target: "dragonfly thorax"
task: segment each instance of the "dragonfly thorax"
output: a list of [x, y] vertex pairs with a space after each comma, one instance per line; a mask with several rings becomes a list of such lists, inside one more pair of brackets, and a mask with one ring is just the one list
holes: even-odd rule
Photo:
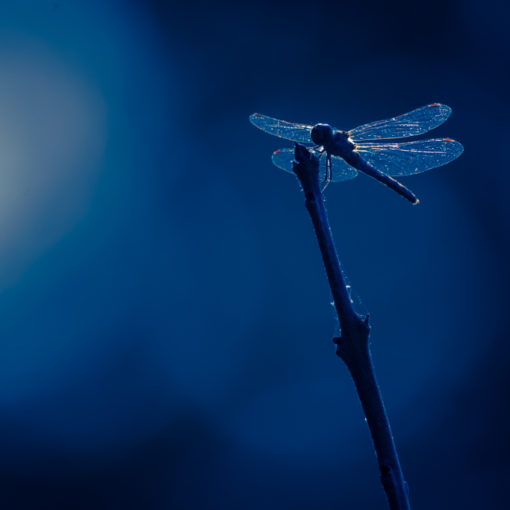
[[334, 154], [343, 157], [347, 154], [351, 153], [356, 146], [350, 138], [348, 133], [344, 131], [339, 130], [335, 130], [333, 135], [331, 139], [331, 143], [325, 149]]
[[333, 130], [331, 126], [327, 124], [316, 124], [311, 131], [311, 138], [313, 142], [317, 145], [321, 146], [325, 146], [329, 144], [333, 136]]

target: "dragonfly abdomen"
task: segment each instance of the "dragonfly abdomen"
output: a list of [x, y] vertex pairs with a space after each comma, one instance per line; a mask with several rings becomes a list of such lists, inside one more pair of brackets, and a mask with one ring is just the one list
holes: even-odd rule
[[374, 178], [387, 186], [414, 204], [417, 204], [419, 201], [415, 195], [407, 188], [394, 178], [380, 171], [366, 161], [357, 152], [353, 151], [352, 152], [344, 156], [345, 161], [358, 170]]

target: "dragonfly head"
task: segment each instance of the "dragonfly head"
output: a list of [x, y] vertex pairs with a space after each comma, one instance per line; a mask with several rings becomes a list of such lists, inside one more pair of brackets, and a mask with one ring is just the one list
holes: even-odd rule
[[323, 146], [327, 145], [331, 141], [333, 134], [333, 130], [331, 126], [327, 124], [316, 124], [311, 131], [311, 139], [316, 145]]

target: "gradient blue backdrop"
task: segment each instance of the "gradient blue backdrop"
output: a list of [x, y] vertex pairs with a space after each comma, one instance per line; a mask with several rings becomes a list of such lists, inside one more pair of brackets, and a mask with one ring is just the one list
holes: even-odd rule
[[374, 359], [411, 492], [413, 509], [509, 509], [509, 409], [508, 281], [510, 175], [507, 162], [510, 71], [509, 11], [498, 1], [287, 2], [47, 1], [2, 1], [0, 15], [0, 504], [4, 509], [386, 509], [386, 505], [367, 428], [350, 379], [331, 342], [335, 325], [326, 278], [297, 181], [271, 165], [270, 152], [286, 144], [253, 129], [247, 118], [254, 111], [299, 122], [329, 122], [344, 129], [404, 112], [434, 101], [452, 106], [453, 117], [433, 134], [458, 139], [466, 146], [464, 156], [446, 167], [404, 180], [422, 200], [417, 208], [365, 176], [327, 189], [329, 215], [345, 270], [372, 317]]

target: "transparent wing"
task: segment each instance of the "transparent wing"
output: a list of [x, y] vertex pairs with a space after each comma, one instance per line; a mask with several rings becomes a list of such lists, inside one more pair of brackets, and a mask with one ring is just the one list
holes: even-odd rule
[[397, 177], [417, 174], [446, 164], [460, 156], [463, 151], [463, 146], [457, 141], [447, 138], [431, 139], [400, 143], [380, 143], [370, 142], [357, 144], [356, 149], [362, 158], [370, 163], [377, 169], [391, 176]]
[[435, 128], [447, 120], [451, 112], [451, 108], [445, 105], [434, 103], [414, 110], [405, 114], [389, 119], [377, 121], [363, 125], [349, 131], [349, 136], [355, 141], [409, 137], [419, 135], [427, 132]]
[[310, 135], [313, 126], [309, 125], [292, 123], [285, 121], [276, 119], [256, 113], [254, 113], [249, 118], [252, 124], [263, 131], [269, 134], [292, 141], [307, 144], [313, 144]]
[[[355, 169], [348, 164], [340, 157], [332, 156], [331, 158], [332, 172], [332, 182], [339, 182], [352, 179], [356, 177], [358, 173]], [[272, 156], [272, 160], [275, 166], [288, 172], [293, 173], [294, 149], [287, 148], [275, 151]], [[325, 153], [320, 156], [319, 177], [321, 181], [325, 181], [326, 171], [326, 155]], [[319, 156], [319, 152], [313, 149], [309, 149], [314, 155]]]

